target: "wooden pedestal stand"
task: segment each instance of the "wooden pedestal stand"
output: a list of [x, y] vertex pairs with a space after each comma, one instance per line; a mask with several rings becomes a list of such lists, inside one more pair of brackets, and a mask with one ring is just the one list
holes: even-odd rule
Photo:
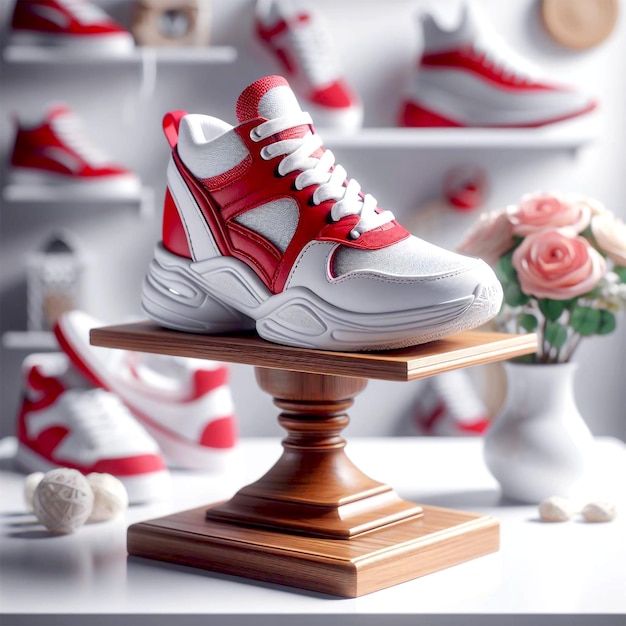
[[91, 343], [102, 346], [255, 365], [258, 383], [282, 411], [278, 420], [289, 433], [283, 442], [283, 455], [260, 480], [241, 489], [231, 500], [132, 525], [127, 533], [129, 554], [347, 597], [355, 597], [439, 570], [498, 550], [499, 522], [487, 516], [415, 504], [402, 500], [391, 488], [364, 475], [344, 453], [345, 442], [340, 434], [349, 422], [346, 412], [356, 395], [366, 387], [367, 379], [412, 380], [453, 369], [535, 352], [536, 336], [471, 332], [410, 349], [373, 353], [337, 353], [273, 345], [250, 334], [219, 336], [195, 335], [166, 330], [146, 322], [91, 330]]

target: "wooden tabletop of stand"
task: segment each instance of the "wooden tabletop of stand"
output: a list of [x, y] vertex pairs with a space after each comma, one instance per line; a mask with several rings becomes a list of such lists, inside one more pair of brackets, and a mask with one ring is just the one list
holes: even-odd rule
[[194, 334], [166, 329], [151, 322], [132, 323], [91, 329], [91, 345], [136, 351], [215, 360], [269, 368], [341, 376], [399, 381], [413, 380], [450, 370], [511, 358], [536, 352], [537, 338], [535, 334], [511, 335], [496, 332], [468, 331], [425, 344], [402, 349], [374, 352], [340, 352], [285, 346], [267, 342], [254, 333], [211, 335]]

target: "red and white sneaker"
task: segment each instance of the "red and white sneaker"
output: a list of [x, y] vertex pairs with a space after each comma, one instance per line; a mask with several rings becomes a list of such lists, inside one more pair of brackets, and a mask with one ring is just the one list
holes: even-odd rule
[[472, 436], [484, 434], [490, 422], [489, 414], [486, 406], [472, 385], [467, 372], [460, 370], [453, 370], [432, 377], [426, 380], [424, 387], [420, 392], [414, 416], [415, 426], [418, 433], [422, 435], [439, 436]]
[[115, 395], [100, 389], [86, 388], [78, 373], [73, 371], [66, 355], [58, 353], [28, 355], [23, 364], [24, 396], [18, 419], [18, 450], [16, 460], [26, 471], [46, 471], [59, 467], [70, 467], [86, 474], [93, 472], [112, 474], [121, 480], [126, 488], [131, 503], [145, 502], [169, 497], [171, 490], [171, 478], [156, 443], [137, 422], [128, 409]]
[[16, 0], [11, 23], [12, 33], [10, 42], [19, 45], [53, 46], [71, 49], [80, 53], [101, 52], [116, 54], [131, 52], [134, 47], [133, 37], [97, 6], [84, 0]]
[[210, 333], [256, 328], [261, 337], [279, 344], [344, 351], [395, 348], [426, 342], [483, 324], [499, 311], [503, 291], [493, 271], [483, 261], [446, 251], [413, 236], [395, 220], [392, 213], [378, 208], [375, 198], [360, 191], [360, 185], [348, 177], [313, 128], [310, 115], [302, 111], [285, 78], [272, 76], [255, 81], [240, 95], [236, 109], [240, 124], [235, 127], [209, 116], [176, 112], [165, 115], [164, 129], [172, 150], [167, 176], [162, 242], [158, 244], [144, 283], [142, 305], [149, 317], [168, 328]]
[[421, 13], [418, 18], [422, 34], [423, 50], [409, 91], [401, 106], [399, 124], [408, 127], [537, 127], [582, 115], [594, 109], [597, 105], [593, 99], [569, 87], [556, 84], [541, 77], [539, 71], [509, 48], [474, 5], [464, 5], [458, 25], [450, 30], [443, 27], [431, 13]]
[[137, 175], [120, 165], [114, 163], [96, 146], [89, 139], [81, 121], [70, 109], [64, 106], [58, 106], [49, 110], [43, 121], [30, 125], [18, 120], [16, 135], [11, 157], [11, 183], [22, 184], [58, 186], [81, 193], [88, 190], [92, 194], [105, 193], [109, 195], [117, 195], [138, 194], [142, 185]]
[[137, 419], [157, 441], [168, 465], [184, 469], [215, 470], [225, 467], [230, 461], [237, 439], [237, 422], [230, 388], [228, 384], [229, 369], [225, 364], [206, 360], [147, 354], [92, 346], [89, 342], [89, 331], [103, 323], [81, 311], [74, 310], [60, 316], [54, 330], [59, 343], [74, 365], [91, 383], [115, 393], [125, 402]]
[[296, 11], [288, 4], [279, 0], [257, 0], [255, 16], [256, 33], [260, 40], [272, 53], [280, 65], [280, 71], [285, 73], [298, 97], [321, 129], [325, 127], [342, 130], [354, 130], [362, 125], [363, 109], [358, 97], [350, 87], [343, 76], [331, 36], [323, 16], [312, 10]]

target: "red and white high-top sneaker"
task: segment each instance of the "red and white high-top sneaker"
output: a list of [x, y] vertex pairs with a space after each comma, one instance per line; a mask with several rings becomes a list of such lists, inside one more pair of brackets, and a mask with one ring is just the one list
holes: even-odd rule
[[185, 469], [216, 470], [226, 466], [230, 462], [237, 439], [237, 422], [230, 388], [228, 384], [229, 369], [227, 365], [215, 361], [148, 354], [90, 346], [89, 330], [105, 324], [81, 311], [75, 310], [60, 316], [54, 330], [59, 343], [74, 365], [91, 383], [113, 392], [120, 397], [131, 410], [136, 418], [157, 441], [168, 465]]
[[319, 128], [333, 128], [343, 130], [353, 130], [361, 126], [363, 117], [362, 104], [343, 76], [331, 36], [322, 15], [312, 10], [296, 11], [288, 4], [277, 0], [257, 0], [255, 16], [256, 34], [279, 62], [281, 71], [288, 77], [291, 85], [300, 100], [311, 115]]
[[360, 185], [345, 174], [313, 128], [310, 115], [302, 111], [285, 78], [272, 76], [256, 81], [241, 93], [236, 108], [240, 124], [235, 127], [209, 116], [176, 112], [165, 115], [163, 128], [173, 150], [167, 174], [162, 243], [158, 244], [144, 284], [142, 307], [152, 319], [167, 327], [194, 332], [238, 331], [255, 327], [263, 338], [281, 344], [343, 351], [394, 348], [425, 342], [483, 324], [499, 311], [503, 291], [493, 271], [483, 261], [449, 252], [410, 235], [389, 212], [378, 208], [375, 198], [360, 191]]
[[111, 195], [118, 194], [122, 195], [139, 193], [141, 185], [137, 175], [120, 165], [114, 163], [89, 139], [79, 118], [67, 106], [58, 106], [49, 110], [42, 122], [29, 125], [17, 120], [17, 130], [11, 157], [11, 181], [17, 184], [50, 185], [63, 185], [68, 189], [81, 193], [87, 190], [92, 194], [104, 193]]
[[556, 84], [541, 77], [540, 72], [524, 59], [511, 50], [491, 27], [487, 20], [475, 5], [469, 4], [463, 7], [458, 25], [452, 29], [444, 28], [431, 13], [420, 13], [418, 23], [422, 34], [423, 50], [411, 86], [401, 106], [399, 125], [410, 127], [537, 127], [575, 117], [593, 110], [597, 106], [593, 99], [569, 87]]
[[12, 32], [11, 42], [20, 45], [45, 45], [67, 48], [85, 53], [92, 52], [127, 53], [134, 48], [134, 41], [130, 33], [126, 31], [97, 6], [84, 0], [16, 0], [11, 23]]
[[23, 363], [24, 395], [17, 426], [18, 445], [17, 462], [27, 471], [46, 471], [59, 467], [70, 467], [86, 474], [93, 472], [112, 474], [122, 481], [132, 503], [144, 502], [169, 497], [171, 489], [171, 478], [156, 444], [116, 395], [100, 389], [86, 388], [78, 373], [72, 370], [67, 356], [59, 353], [29, 355]]

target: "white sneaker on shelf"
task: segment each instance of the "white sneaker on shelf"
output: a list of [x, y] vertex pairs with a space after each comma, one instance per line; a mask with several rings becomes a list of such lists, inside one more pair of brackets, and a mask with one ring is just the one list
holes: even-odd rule
[[467, 372], [460, 370], [453, 370], [429, 378], [425, 381], [424, 386], [420, 391], [414, 417], [415, 428], [419, 434], [435, 436], [465, 436], [480, 435], [484, 433], [489, 424], [489, 414], [486, 406], [474, 388]]
[[66, 106], [55, 106], [48, 111], [43, 120], [34, 124], [29, 124], [19, 119], [10, 161], [10, 181], [15, 184], [46, 186], [62, 186], [69, 191], [73, 189], [80, 194], [87, 192], [94, 195], [138, 195], [141, 189], [141, 184], [137, 175], [123, 166], [115, 163], [90, 139], [80, 118]]
[[73, 369], [66, 355], [60, 353], [30, 354], [23, 363], [24, 394], [17, 427], [18, 441], [17, 463], [27, 472], [46, 471], [59, 467], [69, 467], [86, 474], [93, 472], [111, 474], [121, 480], [127, 490], [130, 503], [139, 503], [168, 498], [171, 494], [171, 478], [157, 444], [115, 394], [99, 389], [88, 388]]
[[103, 52], [110, 54], [128, 53], [134, 49], [133, 36], [119, 25], [98, 6], [85, 0], [16, 0], [11, 21], [11, 43], [21, 45], [49, 46], [68, 49], [78, 53]]
[[156, 440], [169, 466], [186, 469], [217, 470], [229, 464], [237, 440], [237, 423], [231, 391], [228, 383], [229, 369], [226, 364], [213, 361], [134, 352], [92, 346], [89, 342], [89, 333], [92, 328], [105, 325], [82, 311], [75, 310], [60, 315], [54, 330], [58, 341], [77, 369], [93, 384], [113, 392], [125, 402], [137, 419]]
[[313, 128], [311, 116], [303, 111], [284, 77], [270, 76], [255, 81], [240, 94], [236, 108], [239, 125], [234, 127], [218, 118], [178, 111], [165, 114], [164, 129], [172, 151], [167, 173], [162, 242], [158, 243], [143, 286], [142, 307], [149, 317], [165, 327], [192, 332], [213, 333], [256, 329], [263, 339], [284, 345], [344, 351], [398, 348], [430, 341], [484, 324], [499, 311], [503, 290], [492, 269], [483, 261], [451, 252], [412, 236], [390, 213], [379, 208], [373, 195], [362, 193], [358, 181], [349, 178]]
[[348, 84], [342, 72], [328, 27], [321, 14], [311, 9], [298, 11], [290, 4], [280, 0], [257, 0], [255, 16], [256, 34], [279, 62], [281, 71], [287, 76], [294, 91], [319, 128], [331, 128], [341, 130], [353, 130], [362, 126], [363, 108], [358, 97]]
[[473, 4], [465, 4], [456, 27], [449, 29], [441, 25], [436, 16], [427, 12], [418, 13], [418, 19], [423, 48], [410, 88], [401, 106], [399, 124], [408, 127], [537, 127], [579, 116], [595, 109], [596, 101], [572, 87], [557, 84], [543, 77], [537, 69], [510, 48], [493, 29], [480, 9]]

